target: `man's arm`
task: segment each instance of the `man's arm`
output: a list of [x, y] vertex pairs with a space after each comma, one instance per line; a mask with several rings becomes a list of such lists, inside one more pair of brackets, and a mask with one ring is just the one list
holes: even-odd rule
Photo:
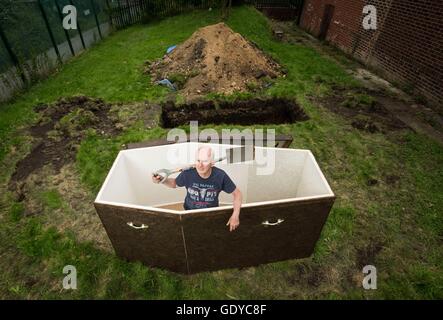
[[177, 187], [176, 183], [176, 179], [174, 178], [168, 178], [162, 183], [165, 185], [171, 188], [175, 188]]
[[232, 231], [236, 229], [239, 225], [240, 224], [239, 219], [240, 211], [242, 200], [242, 196], [241, 192], [237, 187], [232, 193], [234, 198], [233, 203], [233, 212], [227, 224], [228, 225], [230, 226], [230, 231]]

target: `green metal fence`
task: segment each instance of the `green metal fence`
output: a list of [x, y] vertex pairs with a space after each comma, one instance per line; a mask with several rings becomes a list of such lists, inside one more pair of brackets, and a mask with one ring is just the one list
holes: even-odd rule
[[[0, 0], [0, 101], [4, 101], [9, 98], [8, 94], [14, 90], [7, 89], [5, 84], [22, 87], [33, 80], [35, 76], [45, 75], [59, 63], [64, 62], [103, 38], [113, 29], [120, 29], [133, 24], [176, 14], [195, 9], [215, 8], [221, 5], [222, 0]], [[260, 7], [274, 6], [291, 8], [295, 5], [300, 6], [301, 0], [232, 0], [233, 5], [248, 3]], [[62, 26], [62, 21], [65, 16], [62, 12], [66, 5], [74, 5], [77, 10], [77, 30], [65, 30]]]
[[135, 23], [146, 21], [147, 22], [151, 19], [155, 19], [161, 17], [171, 16], [177, 14], [194, 9], [207, 9], [211, 7], [215, 8], [220, 5], [221, 1], [219, 0], [108, 0], [110, 8], [110, 14], [113, 25], [119, 29]]
[[[112, 23], [116, 28], [123, 28], [129, 25], [143, 21], [148, 21], [156, 18], [170, 16], [194, 9], [202, 9], [215, 8], [219, 7], [223, 1], [219, 0], [108, 0], [110, 8], [110, 15]], [[248, 4], [256, 6], [258, 8], [270, 7], [283, 8], [302, 8], [304, 0], [232, 0], [232, 5]]]
[[[64, 61], [102, 38], [104, 31], [102, 26], [108, 24], [118, 29], [143, 21], [147, 21], [151, 18], [174, 15], [192, 9], [205, 9], [219, 6], [222, 1], [218, 0], [0, 0], [0, 73], [14, 65], [23, 63], [32, 59], [38, 55], [50, 51], [57, 56], [58, 61]], [[248, 3], [260, 7], [289, 7], [300, 6], [301, 0], [251, 0], [237, 1], [233, 0], [234, 4]], [[68, 5], [73, 5], [77, 8], [78, 20], [78, 30], [65, 30], [62, 26], [62, 8]]]
[[[105, 0], [0, 0], [0, 72], [4, 72], [13, 66], [23, 67], [30, 64], [32, 60], [41, 55], [47, 55], [61, 62], [66, 60], [102, 38], [104, 31], [109, 32], [109, 28], [102, 30], [110, 20]], [[77, 30], [65, 30], [62, 26], [63, 15], [62, 10], [67, 5], [74, 5], [77, 9], [77, 15], [78, 19]]]

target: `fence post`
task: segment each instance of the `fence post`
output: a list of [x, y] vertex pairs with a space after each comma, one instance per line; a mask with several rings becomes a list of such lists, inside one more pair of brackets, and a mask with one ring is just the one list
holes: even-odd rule
[[[81, 29], [78, 17], [77, 18], [77, 25], [78, 31], [81, 41], [83, 47], [86, 51], [86, 47], [85, 44], [81, 30]], [[69, 3], [73, 6], [74, 6], [73, 1], [74, 0], [69, 0]]]
[[304, 4], [305, 2], [304, 0], [300, 0], [299, 3], [299, 8], [298, 13], [297, 20], [296, 22], [299, 27], [300, 25], [300, 23], [304, 8]]
[[58, 59], [61, 64], [62, 62], [62, 61], [54, 36], [50, 27], [50, 25], [43, 7], [41, 0], [39, 0], [37, 1], [41, 12], [47, 29], [52, 43]]
[[99, 23], [97, 15], [95, 8], [95, 2], [94, 0], [90, 0], [90, 1], [94, 15], [95, 19], [99, 34], [100, 38], [103, 39]]
[[130, 26], [133, 22], [134, 23], [132, 14], [130, 5], [128, 0], [126, 0], [126, 4], [129, 17], [129, 24]]
[[109, 2], [109, 0], [106, 0], [106, 4], [109, 12], [109, 19], [111, 27], [112, 29], [114, 26], [113, 19], [112, 15], [113, 15]]
[[63, 26], [63, 16], [59, 5], [58, 0], [54, 0], [62, 25], [62, 27], [64, 31], [68, 44], [70, 48], [70, 50], [72, 54], [72, 56], [75, 56], [75, 52], [72, 45], [69, 35], [67, 31]]
[[[130, 25], [130, 18], [129, 13], [126, 7], [125, 6], [124, 2], [123, 1], [125, 0], [122, 0], [122, 5], [123, 13], [125, 17], [126, 21], [126, 26]], [[127, 7], [127, 4], [126, 5]]]
[[4, 44], [6, 49], [7, 50], [10, 57], [15, 66], [18, 68], [20, 75], [20, 76], [23, 81], [24, 85], [26, 85], [27, 81], [27, 80], [24, 73], [22, 68], [17, 57], [13, 51], [1, 26], [0, 24], [0, 37]]
[[120, 21], [121, 19], [121, 26], [119, 27], [123, 28], [125, 25], [125, 21], [122, 8], [120, 4], [120, 0], [117, 0], [118, 9], [119, 13]]
[[146, 13], [146, 14], [148, 13], [149, 3], [148, 5], [148, 0], [140, 0], [142, 4], [142, 13]]
[[138, 20], [141, 21], [142, 19], [142, 14], [143, 8], [142, 1], [140, 0], [138, 0], [138, 11], [137, 9], [138, 15]]

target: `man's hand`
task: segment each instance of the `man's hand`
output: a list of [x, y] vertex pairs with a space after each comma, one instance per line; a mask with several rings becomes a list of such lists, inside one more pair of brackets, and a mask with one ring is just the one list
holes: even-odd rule
[[152, 181], [157, 184], [161, 182], [163, 178], [161, 175], [157, 174], [152, 174]]
[[166, 186], [170, 188], [174, 188], [178, 187], [176, 185], [175, 178], [167, 178], [163, 176], [160, 174], [153, 173], [152, 176], [152, 181], [157, 184], [161, 183]]
[[226, 225], [229, 225], [230, 231], [230, 232], [235, 230], [239, 225], [240, 224], [239, 220], [239, 216], [235, 214], [232, 214], [230, 218]]
[[228, 222], [227, 221], [227, 225], [229, 225], [230, 231], [234, 231], [239, 225], [240, 224], [239, 219], [241, 205], [242, 199], [242, 195], [239, 189], [237, 187], [232, 193], [234, 198], [233, 205], [234, 209], [232, 214]]

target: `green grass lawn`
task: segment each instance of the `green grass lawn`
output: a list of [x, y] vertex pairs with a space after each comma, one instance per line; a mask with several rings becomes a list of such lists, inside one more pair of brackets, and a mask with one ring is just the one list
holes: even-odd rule
[[[185, 276], [143, 266], [139, 263], [127, 263], [96, 247], [93, 242], [79, 241], [69, 229], [62, 233], [53, 228], [47, 228], [45, 222], [55, 211], [65, 213], [67, 219], [75, 219], [75, 213], [58, 191], [50, 187], [40, 190], [37, 197], [44, 209], [41, 216], [23, 217], [23, 204], [14, 201], [7, 185], [15, 165], [30, 150], [32, 142], [23, 130], [35, 122], [36, 116], [32, 109], [36, 104], [53, 102], [61, 97], [80, 95], [102, 98], [110, 102], [162, 101], [168, 93], [166, 89], [152, 85], [142, 71], [144, 61], [161, 57], [168, 46], [182, 42], [200, 27], [218, 22], [219, 11], [200, 11], [166, 19], [151, 25], [139, 25], [117, 32], [65, 65], [48, 79], [40, 82], [11, 102], [0, 106], [0, 178], [1, 188], [0, 209], [0, 298], [87, 299], [103, 298], [128, 299], [299, 299], [317, 298], [344, 299], [376, 299], [380, 298], [443, 299], [442, 209], [443, 205], [443, 156], [442, 147], [423, 136], [405, 130], [396, 132], [370, 134], [353, 128], [349, 121], [313, 103], [309, 96], [324, 96], [331, 92], [331, 86], [354, 87], [360, 85], [331, 59], [305, 46], [274, 42], [266, 19], [251, 7], [234, 8], [228, 23], [230, 27], [258, 45], [288, 69], [288, 75], [259, 95], [295, 98], [308, 114], [311, 120], [290, 125], [268, 126], [294, 137], [293, 148], [304, 148], [312, 150], [337, 197], [313, 256], [307, 259], [278, 262], [241, 270], [235, 269]], [[75, 165], [83, 187], [92, 199], [100, 187], [119, 149], [122, 144], [166, 136], [167, 131], [159, 127], [148, 129], [138, 122], [112, 140], [92, 133], [81, 143]], [[369, 256], [378, 271], [378, 289], [367, 291], [361, 287], [362, 271], [359, 263]], [[78, 290], [62, 290], [63, 270], [64, 265], [76, 265], [78, 273]], [[385, 183], [386, 175], [397, 175], [400, 179], [396, 185]], [[377, 179], [380, 183], [370, 186], [367, 179]]]

